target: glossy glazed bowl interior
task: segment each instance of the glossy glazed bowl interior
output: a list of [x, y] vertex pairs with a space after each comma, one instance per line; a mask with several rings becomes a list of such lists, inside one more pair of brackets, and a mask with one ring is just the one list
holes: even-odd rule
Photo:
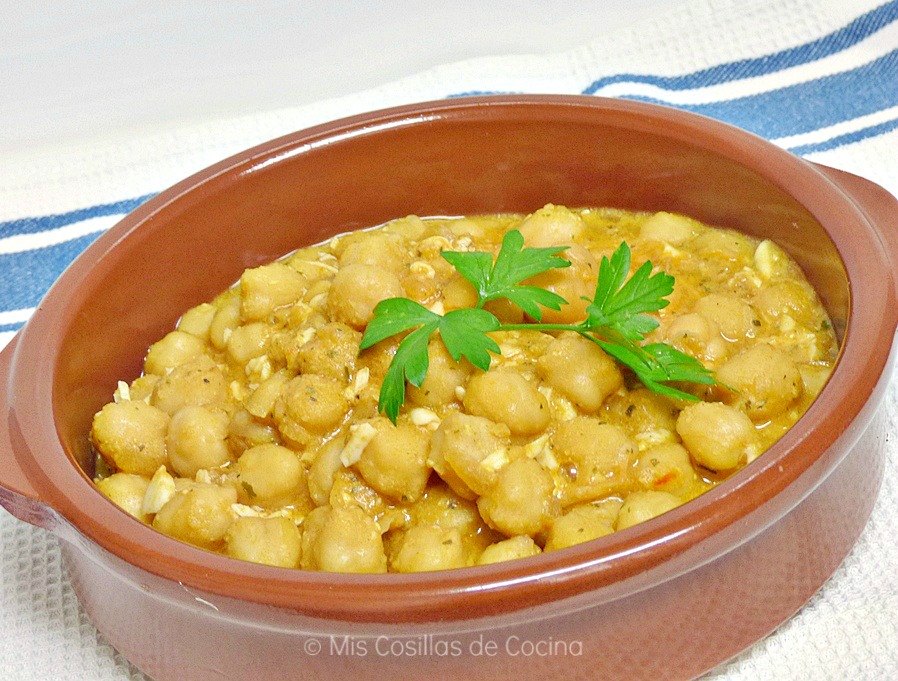
[[[59, 532], [85, 551], [102, 550], [148, 573], [204, 593], [271, 606], [330, 622], [462, 622], [505, 615], [533, 620], [546, 605], [576, 611], [595, 604], [614, 602], [699, 568], [759, 535], [793, 510], [836, 469], [870, 423], [881, 396], [896, 325], [895, 234], [882, 226], [896, 218], [894, 201], [874, 184], [802, 161], [745, 132], [694, 115], [650, 105], [582, 97], [505, 97], [464, 99], [400, 108], [339, 121], [275, 140], [216, 165], [153, 198], [96, 241], [60, 279], [3, 357], [0, 372], [8, 373], [0, 432], [0, 501], [16, 515]], [[681, 212], [704, 222], [776, 240], [796, 259], [823, 299], [843, 343], [841, 360], [828, 385], [798, 424], [762, 457], [704, 496], [647, 523], [586, 544], [510, 563], [446, 572], [409, 575], [342, 575], [279, 569], [238, 561], [178, 542], [127, 516], [94, 489], [87, 436], [92, 416], [110, 398], [119, 379], [138, 376], [147, 346], [173, 328], [181, 312], [232, 285], [242, 271], [329, 236], [411, 214], [436, 215], [533, 211], [546, 203]], [[869, 511], [871, 498], [834, 553], [836, 564], [850, 548]], [[799, 606], [826, 577], [815, 574], [816, 585], [800, 595]], [[874, 470], [864, 487], [878, 484]]]

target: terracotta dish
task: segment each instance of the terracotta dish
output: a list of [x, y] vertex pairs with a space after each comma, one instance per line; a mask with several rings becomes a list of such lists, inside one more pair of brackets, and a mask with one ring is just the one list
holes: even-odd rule
[[[889, 376], [898, 314], [898, 202], [879, 187], [857, 177], [801, 160], [746, 132], [687, 113], [646, 104], [581, 97], [514, 96], [460, 99], [387, 110], [330, 123], [271, 141], [205, 170], [151, 199], [97, 240], [58, 280], [24, 328], [0, 356], [0, 503], [17, 517], [58, 534], [77, 595], [99, 629], [129, 660], [156, 679], [470, 678], [497, 679], [689, 678], [703, 673], [767, 634], [802, 606], [850, 552], [872, 509], [883, 471], [884, 422], [877, 414]], [[272, 568], [227, 558], [174, 540], [133, 519], [101, 495], [92, 483], [87, 435], [93, 413], [112, 396], [118, 377], [138, 375], [146, 346], [172, 328], [181, 312], [229, 286], [242, 271], [329, 236], [401, 216], [533, 211], [548, 202], [677, 212], [776, 241], [790, 252], [816, 287], [842, 341], [841, 358], [827, 386], [797, 425], [763, 456], [702, 497], [651, 521], [592, 542], [509, 563], [436, 573], [359, 576]]]

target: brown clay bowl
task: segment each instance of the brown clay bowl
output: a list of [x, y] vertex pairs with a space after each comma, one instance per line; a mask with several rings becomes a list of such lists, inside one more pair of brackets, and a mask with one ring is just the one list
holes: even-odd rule
[[[154, 197], [97, 240], [63, 275], [0, 358], [0, 503], [17, 517], [58, 534], [77, 595], [103, 635], [135, 665], [157, 679], [317, 679], [386, 677], [443, 679], [618, 678], [690, 678], [708, 670], [767, 634], [801, 607], [846, 557], [869, 516], [882, 477], [884, 423], [876, 414], [888, 379], [897, 317], [898, 203], [882, 189], [862, 179], [801, 160], [743, 131], [697, 116], [651, 105], [584, 97], [513, 96], [442, 101], [362, 115], [288, 135], [225, 160]], [[548, 202], [681, 212], [706, 222], [776, 239], [795, 257], [819, 292], [842, 338], [841, 358], [827, 386], [799, 423], [763, 456], [706, 495], [647, 523], [580, 546], [505, 564], [429, 574], [360, 576], [294, 571], [241, 562], [175, 541], [127, 516], [93, 488], [86, 437], [92, 415], [111, 395], [119, 378], [138, 376], [146, 346], [172, 328], [180, 312], [226, 288], [245, 269], [340, 232], [402, 216], [533, 210]]]

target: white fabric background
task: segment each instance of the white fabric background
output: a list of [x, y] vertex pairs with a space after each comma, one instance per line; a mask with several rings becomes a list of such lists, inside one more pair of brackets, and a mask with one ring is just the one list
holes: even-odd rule
[[[439, 98], [452, 93], [474, 90], [579, 93], [585, 84], [602, 75], [627, 72], [677, 75], [722, 62], [773, 52], [836, 29], [877, 3], [800, 0], [767, 1], [691, 0], [671, 13], [604, 36], [587, 46], [551, 56], [492, 57], [445, 65], [359, 94], [302, 106], [177, 127], [138, 137], [79, 144], [54, 150], [53, 155], [13, 154], [0, 159], [0, 220], [54, 213], [139, 196], [159, 190], [214, 161], [257, 142], [324, 120], [390, 105]], [[886, 400], [890, 436], [885, 481], [870, 522], [853, 553], [809, 604], [775, 633], [708, 676], [714, 680], [795, 679], [898, 679], [898, 552], [894, 528], [898, 526], [898, 411], [898, 385], [893, 381]], [[104, 641], [79, 607], [63, 571], [55, 538], [0, 513], [0, 679], [72, 681], [145, 678]], [[898, 131], [809, 156], [814, 159], [868, 177], [898, 195]], [[12, 334], [0, 334], [1, 346]]]

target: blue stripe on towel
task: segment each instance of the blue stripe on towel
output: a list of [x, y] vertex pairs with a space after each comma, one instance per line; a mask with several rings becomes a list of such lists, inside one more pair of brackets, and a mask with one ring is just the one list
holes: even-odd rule
[[619, 74], [597, 79], [583, 90], [583, 94], [597, 94], [602, 87], [616, 83], [627, 82], [651, 84], [670, 90], [687, 90], [771, 73], [821, 59], [855, 45], [894, 21], [898, 20], [898, 0], [891, 1], [859, 17], [840, 29], [813, 41], [769, 55], [721, 64], [681, 76], [665, 77], [636, 74]]
[[843, 145], [853, 143], [898, 129], [898, 117], [896, 119], [880, 123], [872, 126], [840, 135], [824, 141], [791, 147], [789, 150], [797, 154], [808, 154], [814, 152], [826, 151]]
[[[898, 49], [874, 61], [854, 69], [772, 91], [755, 94], [724, 101], [693, 105], [676, 105], [680, 108], [733, 124], [771, 139], [789, 136], [823, 128], [889, 108], [898, 104]], [[660, 98], [631, 97], [640, 101], [669, 104]]]
[[23, 234], [33, 234], [61, 227], [92, 218], [128, 213], [156, 194], [153, 193], [138, 197], [105, 204], [100, 204], [64, 213], [18, 219], [0, 223], [0, 238]]
[[8, 254], [0, 254], [0, 270], [3, 274], [0, 278], [0, 310], [5, 311], [35, 307], [50, 286], [70, 263], [91, 243], [101, 234], [95, 233], [37, 250]]

